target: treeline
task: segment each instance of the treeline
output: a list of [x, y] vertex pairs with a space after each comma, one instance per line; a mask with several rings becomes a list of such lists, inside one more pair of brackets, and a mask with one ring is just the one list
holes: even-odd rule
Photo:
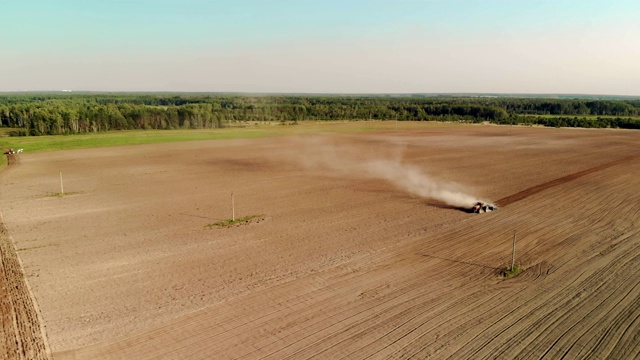
[[570, 117], [560, 116], [556, 117], [534, 116], [515, 116], [505, 121], [498, 121], [497, 124], [512, 124], [539, 125], [549, 127], [565, 127], [588, 128], [609, 128], [632, 129], [640, 129], [640, 120], [628, 117], [627, 118], [619, 117], [597, 117], [593, 118], [579, 117]]
[[0, 95], [0, 124], [4, 127], [15, 128], [12, 135], [44, 135], [69, 134], [132, 129], [177, 129], [220, 128], [231, 122], [244, 121], [353, 120], [414, 120], [465, 121], [472, 122], [489, 121], [502, 124], [524, 123], [552, 126], [639, 128], [637, 122], [631, 118], [640, 116], [640, 100], [544, 99], [532, 98], [474, 98], [470, 97], [450, 98], [431, 97], [349, 96], [263, 96], [140, 94], [82, 94], [66, 95], [44, 94], [26, 94], [22, 95]]

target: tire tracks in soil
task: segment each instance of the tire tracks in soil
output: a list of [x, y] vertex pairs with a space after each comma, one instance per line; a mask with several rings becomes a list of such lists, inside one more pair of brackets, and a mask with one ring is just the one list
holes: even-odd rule
[[[0, 333], [1, 337], [0, 344], [0, 358], [7, 360], [51, 360], [51, 353], [47, 343], [38, 308], [25, 277], [22, 264], [18, 256], [12, 239], [2, 217], [2, 213], [0, 208]], [[9, 168], [20, 164], [19, 155], [7, 155]], [[3, 172], [9, 170], [4, 168]]]
[[572, 181], [584, 176], [621, 164], [640, 158], [640, 155], [626, 157], [616, 160], [591, 168], [581, 171], [534, 186], [496, 201], [499, 206], [504, 207], [550, 188]]
[[[620, 170], [595, 173], [638, 157], [628, 157], [561, 178], [529, 189], [525, 197], [550, 189], [544, 197], [511, 207], [502, 215], [470, 218], [463, 226], [451, 227], [425, 237], [407, 240], [385, 253], [372, 256], [362, 265], [350, 264], [356, 271], [334, 269], [254, 294], [230, 303], [212, 307], [188, 317], [131, 337], [61, 353], [59, 358], [245, 358], [249, 359], [320, 358], [536, 358], [545, 356], [634, 358], [640, 347], [640, 339], [637, 335], [639, 306], [638, 254], [640, 249], [636, 204], [640, 202], [640, 195], [633, 189], [639, 185], [640, 165], [633, 164]], [[483, 264], [495, 264], [502, 251], [500, 238], [517, 226], [523, 227], [522, 245], [527, 246], [529, 263], [525, 263], [525, 276], [504, 282], [494, 279]], [[385, 284], [392, 286], [370, 298], [358, 296]], [[594, 173], [570, 187], [556, 186]], [[606, 192], [600, 192], [599, 184], [606, 184]], [[589, 206], [594, 202], [604, 206]]]

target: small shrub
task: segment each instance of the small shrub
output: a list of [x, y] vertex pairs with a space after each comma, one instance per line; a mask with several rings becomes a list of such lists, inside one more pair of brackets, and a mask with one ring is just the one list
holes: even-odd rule
[[63, 192], [65, 193], [57, 192], [59, 193], [54, 193], [46, 195], [46, 197], [61, 197], [75, 195], [83, 193], [81, 192]]
[[519, 265], [514, 265], [513, 267], [509, 267], [502, 273], [503, 277], [507, 279], [515, 277], [519, 275], [523, 270]]
[[265, 215], [261, 214], [259, 215], [251, 215], [239, 218], [232, 220], [230, 219], [223, 221], [207, 225], [207, 227], [230, 227], [238, 225], [247, 224], [253, 221], [260, 221], [265, 219]]
[[28, 134], [27, 130], [23, 129], [18, 129], [20, 130], [12, 130], [7, 133], [9, 137], [27, 136]]

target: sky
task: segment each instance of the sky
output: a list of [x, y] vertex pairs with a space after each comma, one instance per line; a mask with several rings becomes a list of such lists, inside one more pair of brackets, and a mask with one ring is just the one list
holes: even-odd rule
[[272, 93], [524, 93], [640, 95], [640, 0], [244, 0], [0, 0], [0, 91], [37, 91], [54, 90], [95, 91], [177, 91]]

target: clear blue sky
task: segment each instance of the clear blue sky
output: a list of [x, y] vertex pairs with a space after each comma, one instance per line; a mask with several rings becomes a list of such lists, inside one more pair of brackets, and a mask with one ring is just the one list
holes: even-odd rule
[[323, 0], [238, 0], [232, 1], [172, 0], [0, 0], [0, 91], [36, 90], [184, 91], [408, 93], [413, 92], [480, 92], [569, 93], [640, 95], [640, 0], [448, 0]]

